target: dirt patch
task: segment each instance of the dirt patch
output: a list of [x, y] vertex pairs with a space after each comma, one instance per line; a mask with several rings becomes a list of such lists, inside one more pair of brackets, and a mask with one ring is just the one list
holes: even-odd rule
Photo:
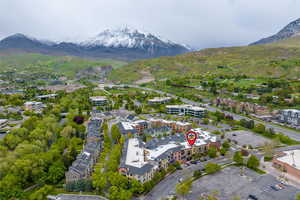
[[155, 80], [155, 79], [151, 73], [149, 72], [151, 71], [142, 71], [139, 73], [143, 76], [142, 77], [141, 79], [136, 81], [135, 84], [141, 84], [151, 82]]

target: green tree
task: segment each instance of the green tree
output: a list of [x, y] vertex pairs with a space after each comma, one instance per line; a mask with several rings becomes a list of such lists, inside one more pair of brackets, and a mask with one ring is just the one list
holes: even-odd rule
[[215, 163], [209, 163], [205, 165], [205, 172], [208, 174], [212, 174], [217, 172], [221, 170], [221, 166]]
[[214, 158], [217, 157], [217, 150], [215, 146], [210, 146], [208, 150], [208, 154], [210, 158]]
[[274, 153], [274, 149], [276, 145], [274, 143], [270, 142], [265, 142], [263, 148], [263, 149], [265, 160], [270, 160], [272, 159], [275, 152]]
[[202, 120], [202, 123], [206, 125], [209, 124], [209, 119], [205, 118]]
[[61, 136], [67, 138], [71, 138], [74, 134], [75, 136], [76, 131], [72, 126], [68, 125], [69, 126], [64, 127], [62, 131], [60, 133]]
[[239, 151], [235, 152], [235, 153], [233, 157], [233, 161], [237, 163], [235, 164], [242, 165], [244, 164], [244, 160], [240, 151]]
[[6, 174], [4, 178], [0, 181], [0, 199], [12, 199], [15, 197], [20, 197], [23, 191], [21, 187], [21, 178], [15, 174]]
[[227, 150], [230, 148], [230, 144], [229, 141], [226, 140], [222, 145], [223, 148]]
[[56, 162], [52, 165], [50, 166], [48, 174], [48, 181], [53, 184], [57, 184], [60, 180], [64, 178], [65, 167], [63, 162], [59, 161]]
[[193, 177], [196, 178], [200, 178], [202, 174], [200, 170], [195, 170], [193, 173]]
[[247, 167], [248, 167], [252, 169], [257, 169], [259, 166], [260, 162], [258, 158], [254, 155], [251, 155], [249, 159], [248, 158]]
[[254, 131], [261, 134], [265, 132], [266, 130], [264, 125], [259, 123], [260, 124], [256, 124], [254, 128]]
[[111, 129], [112, 139], [113, 139], [115, 143], [119, 143], [120, 142], [121, 134], [117, 125], [115, 124], [114, 124]]
[[10, 150], [14, 150], [18, 144], [20, 141], [21, 143], [21, 138], [20, 138], [17, 136], [11, 134], [7, 134], [3, 139], [3, 144]]
[[191, 188], [192, 184], [192, 180], [190, 179], [186, 180], [181, 183], [178, 183], [176, 186], [176, 194], [177, 194], [183, 197], [184, 199], [184, 196], [188, 194]]
[[227, 150], [225, 148], [221, 148], [220, 150], [220, 154], [224, 156], [226, 155]]
[[139, 195], [137, 194], [142, 194], [144, 191], [143, 185], [138, 181], [136, 179], [132, 179], [130, 183], [131, 183], [131, 186], [130, 191], [134, 194]]
[[111, 186], [109, 190], [109, 199], [112, 200], [130, 200], [132, 197], [132, 193], [130, 191], [119, 188], [116, 186]]
[[300, 200], [300, 194], [299, 192], [296, 196], [296, 200]]
[[108, 177], [109, 181], [112, 186], [118, 186], [116, 187], [126, 189], [128, 185], [129, 181], [127, 177], [124, 176], [117, 172], [109, 172]]
[[53, 186], [45, 185], [45, 186], [36, 191], [29, 196], [29, 199], [32, 200], [45, 200], [47, 196], [50, 193], [54, 190], [54, 187]]
[[23, 122], [22, 127], [26, 128], [27, 130], [32, 131], [36, 126], [38, 121], [39, 121], [38, 117], [34, 116], [29, 118]]
[[93, 173], [92, 177], [93, 183], [92, 181], [93, 186], [97, 191], [97, 192], [101, 193], [105, 188], [107, 184], [106, 174], [103, 173], [99, 170], [95, 170], [97, 171]]

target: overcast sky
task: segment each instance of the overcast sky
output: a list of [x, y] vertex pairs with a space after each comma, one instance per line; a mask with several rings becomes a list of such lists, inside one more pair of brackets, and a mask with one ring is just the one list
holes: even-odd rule
[[104, 29], [118, 27], [126, 25], [154, 33], [174, 41], [187, 44], [195, 48], [221, 47], [223, 46], [244, 45], [274, 33], [290, 22], [300, 17], [300, 0], [0, 0], [0, 38], [16, 33], [22, 33], [39, 38], [54, 40], [81, 40], [95, 35]]

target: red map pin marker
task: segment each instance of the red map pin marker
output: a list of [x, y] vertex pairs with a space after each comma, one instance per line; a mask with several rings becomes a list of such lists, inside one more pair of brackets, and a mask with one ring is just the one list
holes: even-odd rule
[[185, 135], [188, 142], [191, 146], [195, 144], [194, 143], [196, 142], [197, 137], [197, 133], [193, 131], [190, 131], [185, 134]]

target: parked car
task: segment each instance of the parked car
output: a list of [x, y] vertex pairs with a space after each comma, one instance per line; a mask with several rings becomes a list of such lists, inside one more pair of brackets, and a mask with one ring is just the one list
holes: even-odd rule
[[248, 200], [258, 200], [258, 198], [254, 195], [250, 194], [248, 197]]
[[275, 186], [272, 185], [270, 186], [273, 190], [277, 191], [281, 190], [279, 189]]
[[191, 161], [191, 164], [197, 164], [197, 161]]

